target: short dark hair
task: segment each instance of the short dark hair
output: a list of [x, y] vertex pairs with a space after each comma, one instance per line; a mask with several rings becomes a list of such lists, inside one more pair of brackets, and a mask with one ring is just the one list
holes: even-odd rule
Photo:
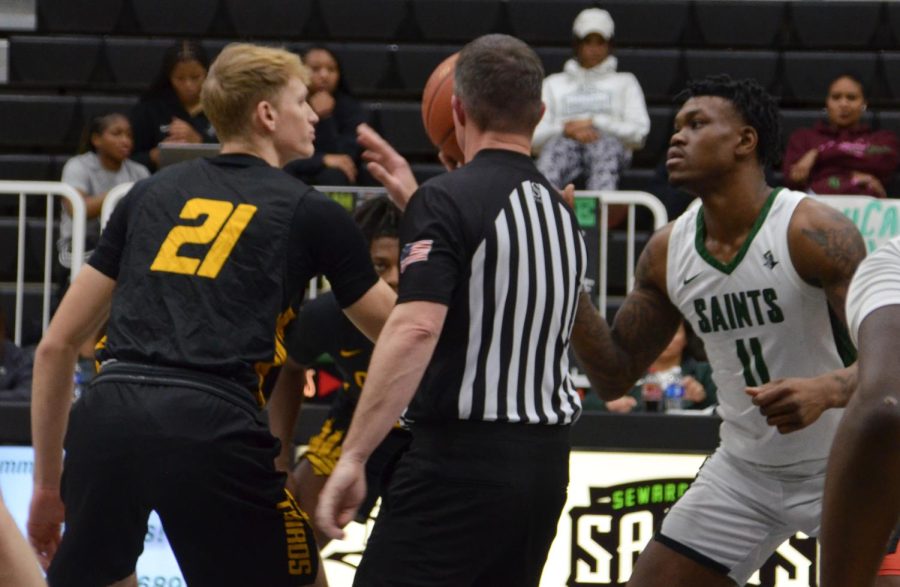
[[700, 80], [689, 81], [685, 90], [679, 94], [678, 98], [682, 103], [692, 97], [707, 96], [717, 96], [729, 101], [747, 124], [755, 129], [758, 135], [757, 158], [763, 166], [772, 165], [780, 160], [782, 148], [782, 133], [780, 111], [775, 99], [757, 82], [751, 79], [736, 80], [725, 74], [710, 76]]
[[398, 237], [401, 212], [387, 196], [377, 196], [359, 204], [353, 213], [353, 217], [370, 246], [376, 238], [387, 237]]
[[467, 114], [480, 129], [504, 132], [516, 132], [531, 135], [541, 116], [542, 110], [542, 87], [544, 72], [540, 59], [530, 47], [519, 39], [504, 34], [490, 34], [478, 38], [464, 46], [460, 52], [455, 71], [455, 93], [462, 102]]

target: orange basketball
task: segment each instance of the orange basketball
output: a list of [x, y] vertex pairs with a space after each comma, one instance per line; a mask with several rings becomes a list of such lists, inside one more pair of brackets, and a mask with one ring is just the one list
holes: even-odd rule
[[463, 154], [456, 140], [451, 104], [451, 100], [454, 90], [454, 74], [458, 53], [454, 53], [438, 65], [427, 81], [423, 92], [422, 105], [422, 112], [423, 124], [430, 140], [439, 150], [460, 163], [464, 162]]

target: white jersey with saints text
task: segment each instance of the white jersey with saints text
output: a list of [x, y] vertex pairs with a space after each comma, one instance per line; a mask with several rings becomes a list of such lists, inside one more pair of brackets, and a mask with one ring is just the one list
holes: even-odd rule
[[746, 387], [759, 385], [779, 378], [815, 376], [839, 368], [852, 361], [852, 349], [841, 328], [834, 328], [824, 290], [802, 281], [791, 260], [787, 235], [792, 213], [805, 194], [777, 188], [770, 195], [742, 247], [729, 263], [718, 262], [706, 249], [702, 206], [689, 210], [675, 221], [669, 240], [667, 263], [667, 289], [671, 300], [703, 340], [718, 391], [721, 446], [735, 456], [759, 464], [778, 466], [827, 457], [842, 410], [828, 409], [813, 425], [799, 431], [784, 435], [768, 424], [745, 391]]

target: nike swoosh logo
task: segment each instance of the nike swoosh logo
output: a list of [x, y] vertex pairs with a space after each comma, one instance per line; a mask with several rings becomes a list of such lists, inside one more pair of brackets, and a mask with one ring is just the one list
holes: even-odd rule
[[357, 355], [361, 353], [363, 349], [340, 349], [339, 353], [341, 357], [345, 358], [349, 358]]
[[684, 279], [684, 285], [686, 285], [688, 284], [698, 277], [701, 273], [698, 273], [689, 278]]

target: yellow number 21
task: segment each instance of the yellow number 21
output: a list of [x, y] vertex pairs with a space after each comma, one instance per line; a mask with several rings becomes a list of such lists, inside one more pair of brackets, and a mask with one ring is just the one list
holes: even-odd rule
[[[241, 204], [236, 207], [229, 202], [202, 198], [194, 198], [186, 202], [180, 214], [180, 218], [193, 220], [205, 215], [206, 219], [199, 226], [176, 226], [168, 234], [151, 266], [151, 270], [201, 276], [214, 279], [218, 274], [240, 236], [256, 212], [257, 207], [249, 204]], [[183, 244], [193, 244], [204, 245], [212, 243], [204, 259], [178, 255], [178, 251]]]

